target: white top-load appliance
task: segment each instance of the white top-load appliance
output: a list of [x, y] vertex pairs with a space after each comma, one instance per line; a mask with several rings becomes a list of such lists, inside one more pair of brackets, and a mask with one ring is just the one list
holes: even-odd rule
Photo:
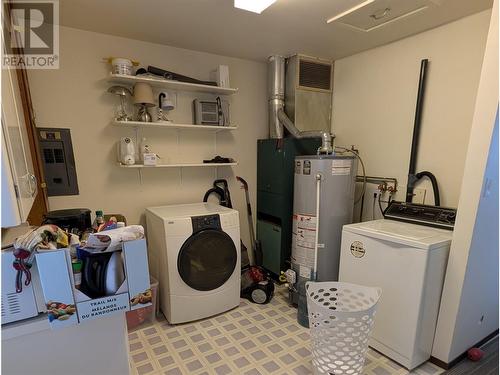
[[239, 305], [240, 295], [241, 263], [239, 217], [238, 211], [211, 203], [190, 204], [146, 208], [147, 233], [150, 269], [152, 276], [159, 280], [160, 306], [168, 321], [174, 324], [202, 319], [231, 309]]
[[380, 352], [411, 370], [430, 358], [450, 245], [452, 237], [452, 231], [390, 220], [382, 219], [343, 226], [339, 279], [342, 281], [381, 288], [382, 292], [369, 345]]

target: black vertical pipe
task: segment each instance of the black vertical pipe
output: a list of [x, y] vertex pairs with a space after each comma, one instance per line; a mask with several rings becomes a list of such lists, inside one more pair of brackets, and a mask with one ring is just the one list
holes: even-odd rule
[[428, 59], [423, 59], [421, 62], [418, 91], [416, 105], [414, 124], [412, 141], [409, 166], [406, 198], [406, 202], [412, 202], [414, 186], [417, 177], [415, 176], [418, 147], [420, 135], [421, 121], [425, 89], [427, 68], [428, 64]]

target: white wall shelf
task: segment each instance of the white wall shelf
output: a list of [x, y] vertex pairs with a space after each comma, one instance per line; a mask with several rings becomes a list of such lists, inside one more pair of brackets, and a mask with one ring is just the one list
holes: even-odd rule
[[226, 88], [215, 86], [189, 83], [158, 78], [135, 76], [131, 76], [111, 73], [108, 79], [109, 82], [127, 85], [133, 85], [136, 83], [147, 83], [155, 87], [174, 90], [186, 91], [203, 92], [221, 95], [231, 95], [238, 92], [238, 88]]
[[198, 130], [203, 131], [203, 130], [219, 132], [220, 131], [237, 130], [237, 126], [218, 126], [206, 125], [184, 124], [178, 124], [164, 121], [152, 122], [128, 121], [123, 121], [113, 120], [112, 124], [121, 127], [146, 128], [157, 128], [185, 130]]
[[173, 168], [196, 167], [218, 167], [237, 166], [238, 164], [236, 161], [231, 163], [190, 163], [164, 164], [160, 164], [153, 166], [147, 166], [140, 164], [126, 165], [119, 163], [118, 164], [119, 167], [132, 169], [163, 168]]
[[[232, 95], [238, 92], [238, 88], [226, 88], [200, 84], [196, 84], [143, 76], [132, 76], [116, 74], [111, 73], [107, 78], [108, 83], [128, 86], [132, 86], [137, 83], [147, 83], [154, 87], [164, 89], [191, 92], [199, 92], [208, 93], [216, 95]], [[222, 131], [228, 131], [237, 130], [237, 126], [218, 126], [206, 125], [180, 124], [163, 121], [151, 122], [127, 121], [118, 121], [114, 118], [111, 122], [113, 126], [125, 128], [131, 128], [135, 130], [137, 143], [139, 138], [138, 134], [140, 129], [151, 129], [155, 128], [183, 130], [209, 131], [215, 134]], [[158, 168], [178, 168], [181, 181], [182, 183], [182, 172], [183, 168], [214, 168], [214, 178], [217, 178], [217, 167], [229, 167], [238, 166], [237, 162], [231, 163], [182, 163], [160, 164], [153, 166], [146, 166], [141, 164], [125, 165], [120, 163], [116, 164], [121, 168], [126, 168], [138, 171], [140, 183], [142, 184], [142, 170], [149, 168], [153, 169]], [[214, 134], [214, 155], [217, 155], [217, 136]], [[177, 144], [179, 147], [180, 134], [178, 131], [177, 136]]]

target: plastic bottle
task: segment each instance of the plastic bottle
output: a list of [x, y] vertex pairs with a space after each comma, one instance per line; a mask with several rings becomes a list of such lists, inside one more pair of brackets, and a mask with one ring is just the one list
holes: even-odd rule
[[75, 287], [76, 289], [80, 289], [81, 284], [82, 280], [82, 275], [81, 273], [83, 264], [81, 260], [75, 259], [72, 262], [72, 266], [74, 281]]
[[141, 161], [144, 162], [144, 154], [146, 153], [150, 153], [150, 147], [145, 137], [143, 137], [140, 143], [139, 150], [139, 156]]
[[103, 211], [101, 210], [96, 210], [96, 217], [92, 226], [94, 232], [98, 232], [101, 225], [104, 224], [104, 218]]

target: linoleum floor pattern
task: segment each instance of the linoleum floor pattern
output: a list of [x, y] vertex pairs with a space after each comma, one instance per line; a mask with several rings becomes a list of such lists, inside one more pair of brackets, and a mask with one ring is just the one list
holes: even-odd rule
[[[241, 298], [240, 306], [230, 311], [204, 320], [178, 325], [171, 325], [163, 318], [159, 318], [153, 323], [142, 327], [129, 334], [131, 373], [135, 375], [153, 374], [178, 375], [225, 375], [229, 374], [244, 375], [308, 375], [312, 373], [309, 331], [298, 324], [296, 320], [297, 309], [288, 306], [285, 288], [278, 288], [273, 300], [268, 305], [257, 305]], [[406, 369], [370, 348], [366, 359], [363, 375], [401, 375], [409, 373]], [[444, 370], [428, 362], [413, 371], [412, 374], [425, 375], [440, 375]]]

